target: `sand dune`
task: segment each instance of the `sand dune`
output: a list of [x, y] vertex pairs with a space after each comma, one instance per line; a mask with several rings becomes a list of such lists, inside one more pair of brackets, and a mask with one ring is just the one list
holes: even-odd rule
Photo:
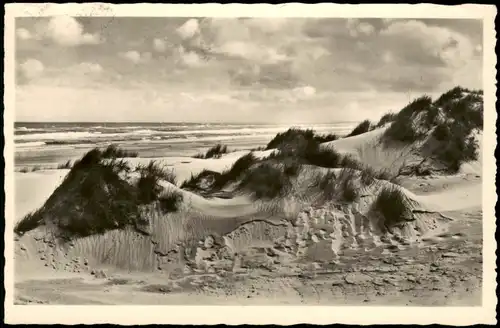
[[[380, 227], [379, 218], [370, 211], [378, 189], [390, 183], [385, 181], [378, 181], [364, 191], [359, 201], [346, 205], [324, 204], [319, 207], [310, 202], [318, 197], [314, 191], [308, 191], [297, 186], [296, 193], [302, 195], [302, 201], [297, 201], [293, 194], [281, 199], [265, 202], [252, 200], [247, 194], [230, 199], [207, 199], [164, 182], [163, 188], [179, 190], [185, 196], [179, 213], [164, 214], [154, 205], [148, 206], [145, 215], [149, 220], [148, 237], [131, 230], [116, 230], [75, 240], [69, 243], [62, 244], [52, 237], [50, 229], [40, 230], [22, 237], [20, 245], [26, 249], [19, 252], [21, 261], [39, 258], [46, 265], [58, 269], [73, 271], [91, 271], [95, 268], [106, 267], [116, 269], [151, 271], [189, 270], [193, 267], [198, 270], [208, 270], [220, 264], [222, 270], [232, 270], [240, 257], [258, 247], [272, 248], [290, 261], [304, 257], [327, 261], [335, 257], [344, 249], [358, 249], [362, 243], [364, 249], [376, 248], [383, 244], [392, 245], [396, 244], [407, 245], [417, 242], [428, 234], [443, 232], [448, 219], [439, 215], [431, 202], [424, 197], [418, 197], [410, 192], [404, 191], [410, 198], [414, 199], [415, 221], [409, 222], [389, 233]], [[220, 169], [237, 156], [209, 161], [212, 168]], [[207, 238], [218, 242], [207, 250], [198, 247], [198, 243], [207, 244]], [[298, 176], [297, 181], [306, 181], [311, 178]], [[214, 255], [219, 260], [201, 260]], [[303, 175], [311, 175], [305, 169]], [[338, 175], [341, 169], [334, 169]], [[290, 209], [289, 203], [296, 204]], [[224, 259], [219, 253], [225, 252]]]
[[[182, 182], [204, 170], [222, 173], [250, 151], [237, 151], [208, 159], [185, 157], [126, 158], [132, 169], [153, 161], [172, 169], [178, 179], [176, 185], [166, 181], [160, 182], [161, 194], [180, 194], [182, 200], [175, 211], [164, 212], [158, 200], [140, 205], [140, 215], [146, 222], [140, 229], [129, 227], [66, 240], [59, 238], [60, 226], [52, 222], [68, 218], [52, 217], [50, 212], [43, 216], [46, 224], [17, 237], [15, 254], [19, 296], [18, 303], [47, 302], [88, 303], [118, 304], [135, 303], [174, 303], [171, 293], [183, 300], [191, 294], [199, 301], [210, 299], [212, 303], [223, 296], [240, 303], [242, 297], [279, 304], [296, 302], [339, 303], [338, 296], [346, 303], [372, 302], [373, 296], [382, 302], [397, 302], [387, 295], [403, 294], [418, 304], [458, 304], [457, 299], [467, 294], [471, 303], [477, 303], [480, 285], [481, 247], [482, 152], [476, 161], [463, 163], [456, 174], [448, 175], [431, 160], [429, 175], [401, 174], [400, 186], [389, 181], [376, 179], [369, 183], [364, 182], [362, 169], [351, 170], [349, 180], [358, 195], [348, 202], [314, 185], [315, 178], [331, 174], [335, 183], [342, 180], [343, 168], [325, 168], [304, 163], [291, 179], [287, 192], [269, 200], [256, 198], [245, 188], [231, 190], [229, 197], [221, 198], [180, 189]], [[427, 159], [422, 146], [428, 139], [410, 144], [386, 143], [381, 139], [388, 126], [354, 136], [323, 143], [321, 147], [352, 155], [366, 166], [377, 170], [386, 169], [398, 175], [406, 168]], [[16, 174], [16, 218], [40, 207], [62, 181], [68, 169]], [[377, 199], [384, 189], [399, 192], [406, 211], [394, 225], [376, 209]], [[30, 291], [37, 284], [28, 272], [39, 272], [44, 278], [53, 274], [58, 280], [49, 280], [47, 289]], [[259, 159], [267, 158], [274, 150], [252, 152]], [[448, 294], [436, 291], [443, 286], [452, 291]], [[482, 151], [482, 133], [475, 135]], [[125, 295], [134, 295], [133, 300], [125, 301]], [[454, 283], [459, 280], [464, 283], [463, 289]], [[135, 172], [125, 178], [133, 181]], [[108, 188], [105, 182], [95, 188]], [[276, 182], [262, 179], [261, 184]], [[99, 298], [104, 289], [107, 296]], [[27, 192], [36, 187], [37, 193]], [[454, 293], [459, 296], [448, 299]]]
[[381, 138], [387, 127], [382, 127], [359, 135], [340, 139], [322, 144], [325, 148], [333, 148], [342, 153], [351, 155], [363, 163], [375, 169], [379, 170], [386, 169], [392, 172], [398, 172], [400, 168], [408, 163], [416, 160], [413, 154], [414, 146], [401, 144], [391, 144], [391, 146], [387, 146], [382, 142]]

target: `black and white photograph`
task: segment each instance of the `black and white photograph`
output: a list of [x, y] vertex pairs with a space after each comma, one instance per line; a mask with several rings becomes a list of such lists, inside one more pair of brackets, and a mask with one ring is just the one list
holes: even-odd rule
[[492, 310], [475, 319], [495, 323], [495, 202], [495, 58], [493, 21], [496, 10], [489, 6], [460, 7], [462, 15], [435, 16], [435, 11], [406, 7], [407, 16], [382, 17], [358, 10], [355, 14], [310, 15], [297, 9], [296, 16], [269, 6], [274, 16], [238, 10], [219, 15], [201, 9], [174, 14], [137, 3], [120, 13], [120, 5], [94, 5], [95, 12], [39, 3], [6, 20], [6, 73], [5, 86], [10, 82], [9, 101], [5, 100], [6, 179], [5, 196], [10, 209], [6, 214], [6, 261], [10, 263], [12, 307], [29, 318], [30, 306], [105, 305], [140, 305], [183, 306], [188, 318], [196, 316], [195, 306], [238, 306], [266, 308], [271, 313], [276, 306], [294, 306], [308, 323], [308, 312], [319, 306], [330, 308], [332, 324], [343, 307], [354, 307], [353, 321], [371, 309], [391, 307], [393, 314], [413, 308], [466, 316], [462, 307]]

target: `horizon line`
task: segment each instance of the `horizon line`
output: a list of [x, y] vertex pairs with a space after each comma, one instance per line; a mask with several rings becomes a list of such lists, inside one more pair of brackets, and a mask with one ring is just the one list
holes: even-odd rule
[[240, 122], [236, 121], [220, 122], [189, 121], [155, 121], [92, 121], [14, 121], [14, 124], [25, 123], [53, 123], [57, 124], [66, 123], [84, 123], [88, 124], [97, 123], [102, 124], [110, 123], [114, 124], [118, 123], [123, 124], [201, 124], [199, 123], [206, 124], [259, 124], [278, 125], [301, 124], [324, 124], [347, 123], [355, 123], [359, 121], [354, 120], [350, 121], [320, 122], [283, 122], [277, 123], [255, 122]]

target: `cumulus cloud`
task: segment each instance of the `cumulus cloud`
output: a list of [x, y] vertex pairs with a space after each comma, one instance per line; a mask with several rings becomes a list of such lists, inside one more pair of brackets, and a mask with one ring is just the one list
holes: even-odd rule
[[103, 70], [102, 66], [98, 64], [94, 63], [85, 62], [81, 63], [75, 67], [75, 70], [82, 73], [83, 74], [98, 74], [102, 72]]
[[20, 66], [21, 71], [24, 77], [29, 80], [36, 78], [42, 74], [45, 68], [43, 64], [43, 63], [36, 59], [27, 59], [27, 60], [23, 62]]
[[122, 58], [135, 64], [144, 63], [150, 61], [152, 56], [150, 52], [147, 52], [141, 53], [135, 50], [131, 50], [124, 52], [120, 52], [119, 55]]
[[312, 97], [316, 94], [316, 89], [313, 87], [309, 85], [305, 86], [299, 87], [293, 89], [294, 93], [294, 95], [298, 100], [311, 98]]
[[28, 40], [32, 38], [32, 36], [30, 32], [27, 29], [23, 28], [18, 28], [16, 31], [16, 35], [19, 39], [24, 40]]
[[180, 60], [180, 61], [184, 66], [191, 67], [196, 67], [201, 66], [204, 62], [200, 55], [193, 51], [189, 51], [185, 50], [181, 45], [178, 49], [178, 53]]
[[73, 17], [67, 16], [57, 16], [51, 18], [47, 23], [40, 26], [37, 32], [39, 37], [49, 38], [55, 43], [64, 46], [77, 46], [83, 44], [99, 44], [102, 40], [98, 34], [92, 34], [84, 32], [82, 24]]
[[189, 39], [195, 36], [200, 30], [199, 23], [197, 19], [189, 19], [182, 25], [176, 30], [179, 36], [183, 39]]
[[350, 35], [353, 37], [357, 37], [363, 35], [369, 36], [370, 35], [374, 33], [375, 29], [372, 25], [366, 22], [361, 22], [357, 19], [348, 19], [346, 23], [346, 25]]
[[140, 61], [141, 57], [140, 53], [138, 51], [134, 51], [130, 50], [132, 51], [123, 52], [119, 54], [120, 56], [121, 57], [130, 61], [134, 63], [138, 63]]
[[253, 43], [237, 41], [231, 41], [223, 44], [215, 50], [219, 53], [226, 54], [226, 55], [263, 63], [275, 63], [289, 59], [286, 55], [271, 47], [263, 46]]
[[271, 18], [249, 18], [243, 21], [246, 25], [252, 28], [259, 29], [263, 31], [271, 33], [275, 33], [283, 30], [290, 21], [290, 18], [276, 17]]
[[155, 38], [153, 41], [153, 46], [155, 50], [155, 51], [159, 52], [163, 52], [167, 49], [167, 45], [165, 41], [163, 39]]
[[463, 35], [450, 29], [436, 26], [429, 26], [420, 21], [412, 20], [407, 21], [395, 21], [380, 32], [383, 45], [392, 49], [396, 56], [414, 62], [422, 64], [440, 64], [446, 66], [459, 67], [472, 57], [474, 47], [469, 39]]

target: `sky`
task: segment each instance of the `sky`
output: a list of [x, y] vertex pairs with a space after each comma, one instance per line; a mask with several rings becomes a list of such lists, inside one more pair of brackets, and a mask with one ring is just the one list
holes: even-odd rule
[[57, 17], [16, 18], [16, 121], [161, 122], [224, 122], [325, 123], [344, 121], [376, 120], [386, 112], [399, 110], [412, 99], [424, 94], [435, 96], [457, 85], [475, 89], [482, 89], [482, 24], [480, 20], [458, 19], [421, 19], [280, 18], [83, 17], [55, 16]]

